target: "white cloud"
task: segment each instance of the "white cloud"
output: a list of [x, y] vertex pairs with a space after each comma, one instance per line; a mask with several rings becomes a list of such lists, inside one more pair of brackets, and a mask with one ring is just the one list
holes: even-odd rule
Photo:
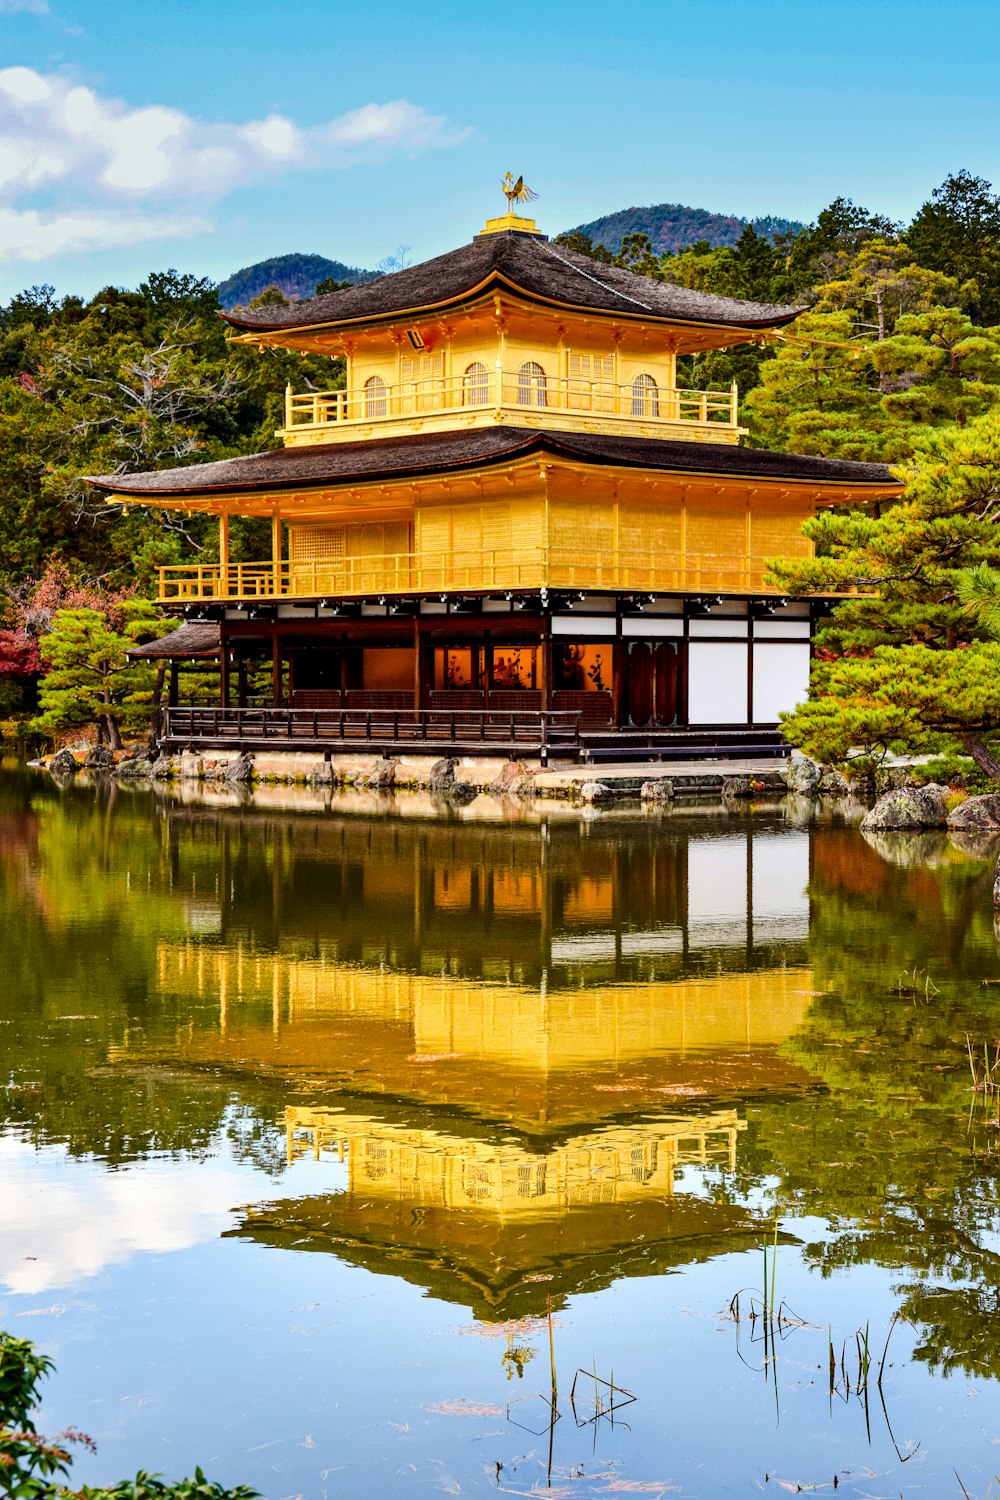
[[36, 15], [45, 15], [49, 13], [49, 6], [46, 0], [0, 0], [0, 14], [20, 12]]
[[0, 208], [0, 261], [36, 262], [56, 256], [191, 236], [205, 231], [211, 226], [205, 217], [172, 213], [147, 214], [131, 212], [111, 213], [86, 209], [48, 212], [31, 209], [20, 210]]
[[[169, 106], [155, 104], [134, 108], [57, 74], [42, 74], [27, 66], [0, 68], [0, 260], [31, 260], [75, 250], [190, 233], [192, 203], [214, 201], [243, 186], [285, 171], [333, 169], [452, 146], [468, 134], [406, 99], [368, 105], [307, 128], [278, 113], [242, 124], [204, 122]], [[139, 204], [179, 204], [182, 211], [136, 214]], [[44, 0], [0, 0], [0, 9], [35, 4]]]
[[155, 1160], [110, 1172], [94, 1160], [75, 1160], [56, 1148], [35, 1154], [10, 1138], [0, 1139], [0, 1173], [3, 1183], [5, 1211], [0, 1224], [0, 1285], [15, 1293], [34, 1295], [56, 1289], [66, 1289], [112, 1265], [123, 1264], [139, 1253], [180, 1251], [217, 1236], [234, 1221], [234, 1207], [243, 1201], [248, 1187], [246, 1172], [219, 1161], [200, 1163], [194, 1172], [189, 1164]]

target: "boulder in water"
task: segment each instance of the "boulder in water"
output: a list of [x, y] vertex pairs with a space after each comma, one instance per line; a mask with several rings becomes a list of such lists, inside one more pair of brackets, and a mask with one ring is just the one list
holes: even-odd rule
[[70, 775], [75, 774], [81, 770], [81, 766], [69, 749], [62, 749], [56, 753], [48, 763], [48, 770], [54, 775]]
[[243, 752], [227, 766], [224, 772], [224, 778], [227, 782], [236, 784], [248, 783], [252, 780], [254, 769], [253, 755]]
[[581, 801], [587, 804], [609, 803], [615, 799], [615, 791], [611, 786], [597, 781], [587, 781], [581, 786], [578, 794]]
[[1000, 795], [986, 794], [969, 797], [952, 810], [947, 819], [948, 827], [956, 830], [994, 832], [1000, 832]]
[[931, 783], [923, 787], [899, 788], [886, 792], [862, 819], [861, 828], [865, 831], [884, 831], [943, 828], [948, 819], [944, 789], [937, 784]]
[[821, 777], [820, 767], [814, 760], [794, 751], [785, 773], [785, 783], [789, 791], [796, 794], [810, 796], [817, 794]]
[[647, 803], [660, 803], [674, 800], [676, 795], [673, 781], [668, 777], [661, 777], [643, 782], [640, 789], [640, 800]]

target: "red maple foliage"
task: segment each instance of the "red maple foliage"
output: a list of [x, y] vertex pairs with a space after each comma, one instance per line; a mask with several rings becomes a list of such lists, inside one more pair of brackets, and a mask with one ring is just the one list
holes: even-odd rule
[[32, 678], [40, 672], [41, 664], [37, 640], [25, 631], [17, 629], [12, 630], [0, 629], [0, 681]]
[[104, 613], [113, 629], [120, 624], [120, 607], [135, 595], [135, 589], [107, 590], [100, 583], [77, 579], [63, 562], [49, 564], [40, 580], [21, 589], [11, 598], [9, 614], [16, 630], [36, 639], [50, 631], [54, 617], [59, 611], [69, 609], [91, 609]]

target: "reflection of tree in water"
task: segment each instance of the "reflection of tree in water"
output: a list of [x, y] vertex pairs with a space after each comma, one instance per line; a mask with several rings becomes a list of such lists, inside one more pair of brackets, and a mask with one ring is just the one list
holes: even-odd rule
[[44, 783], [5, 778], [0, 796], [0, 866], [0, 898], [9, 919], [0, 922], [0, 1011], [6, 1074], [0, 1094], [0, 1111], [6, 1128], [37, 1144], [63, 1143], [73, 1154], [93, 1153], [115, 1165], [161, 1151], [208, 1155], [229, 1099], [229, 1087], [219, 1079], [192, 1079], [152, 1067], [125, 1082], [109, 1060], [109, 1045], [128, 1035], [173, 1035], [182, 1016], [156, 994], [149, 956], [157, 935], [183, 934], [192, 908], [216, 886], [218, 857], [198, 861], [185, 875], [185, 902], [172, 893], [176, 877], [155, 816], [122, 816], [89, 790], [74, 789], [60, 798]]
[[[825, 1274], [860, 1264], [880, 1264], [907, 1273], [900, 1286], [900, 1310], [920, 1329], [917, 1356], [940, 1370], [999, 1375], [1000, 1357], [993, 1320], [1000, 1304], [1000, 1256], [985, 1243], [998, 1229], [996, 1151], [975, 1150], [967, 1131], [971, 1098], [966, 1033], [979, 1045], [1000, 1035], [996, 991], [980, 983], [999, 972], [990, 893], [993, 864], [949, 850], [930, 865], [889, 861], [848, 830], [824, 830], [814, 838], [811, 893], [810, 949], [817, 993], [806, 1025], [783, 1051], [828, 1085], [827, 1099], [760, 1113], [757, 1145], [783, 1179], [778, 1198], [785, 1207], [828, 1216], [833, 1234], [806, 1250]], [[938, 991], [927, 997], [903, 975], [929, 974]]]

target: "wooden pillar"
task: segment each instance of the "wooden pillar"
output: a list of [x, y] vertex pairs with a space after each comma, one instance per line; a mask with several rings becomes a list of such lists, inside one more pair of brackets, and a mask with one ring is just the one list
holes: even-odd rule
[[552, 706], [553, 680], [553, 644], [551, 636], [547, 633], [543, 633], [540, 641], [539, 652], [539, 686], [541, 693], [541, 703], [543, 711], [549, 711]]
[[179, 696], [179, 668], [177, 660], [171, 660], [169, 670], [168, 699], [168, 707], [175, 708], [178, 706]]
[[237, 704], [240, 709], [246, 708], [248, 693], [247, 670], [247, 662], [245, 657], [241, 656], [237, 658]]
[[620, 638], [614, 641], [612, 651], [612, 717], [616, 726], [621, 727], [628, 723], [628, 677], [629, 655], [628, 642]]
[[480, 689], [482, 693], [484, 710], [489, 710], [491, 694], [493, 686], [493, 646], [488, 643], [473, 649], [478, 665], [477, 675], [479, 680]]
[[282, 593], [282, 524], [280, 512], [276, 509], [272, 513], [271, 544], [272, 556], [272, 592], [275, 597], [280, 597]]
[[223, 598], [228, 597], [229, 591], [229, 520], [228, 513], [224, 511], [219, 515], [219, 557], [220, 579], [220, 594]]
[[413, 700], [414, 708], [418, 710], [422, 707], [422, 645], [419, 616], [414, 617], [414, 667]]
[[280, 633], [275, 628], [272, 640], [272, 702], [275, 707], [283, 707], [282, 662], [282, 645]]
[[433, 639], [423, 632], [418, 635], [417, 690], [417, 707], [422, 710], [429, 707], [433, 683]]
[[220, 704], [222, 708], [228, 708], [230, 696], [230, 647], [223, 628], [220, 632], [221, 636], [220, 665]]

